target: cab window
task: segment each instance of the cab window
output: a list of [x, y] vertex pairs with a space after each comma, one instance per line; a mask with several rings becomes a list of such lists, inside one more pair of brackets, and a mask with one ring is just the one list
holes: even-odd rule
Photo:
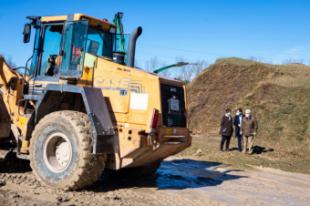
[[89, 53], [97, 56], [101, 56], [105, 57], [112, 58], [113, 44], [113, 35], [111, 34], [95, 28], [96, 27], [89, 27], [88, 31], [87, 40], [87, 53]]
[[43, 34], [44, 36], [42, 51], [40, 68], [38, 72], [39, 77], [40, 76], [53, 76], [57, 75], [59, 70], [59, 66], [57, 62], [59, 57], [61, 42], [62, 33], [63, 29], [63, 25], [61, 24], [50, 24], [44, 26]]

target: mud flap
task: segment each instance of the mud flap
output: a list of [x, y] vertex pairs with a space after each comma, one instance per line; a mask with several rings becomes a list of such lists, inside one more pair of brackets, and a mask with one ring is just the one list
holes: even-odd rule
[[97, 88], [85, 87], [84, 89], [85, 93], [85, 97], [88, 105], [89, 106], [88, 113], [93, 121], [94, 125], [93, 125], [96, 131], [96, 137], [98, 137], [94, 139], [94, 153], [98, 153], [107, 152], [112, 154], [118, 150], [118, 145], [116, 141], [114, 128], [113, 127], [111, 116], [108, 109], [106, 101], [102, 93], [102, 90]]

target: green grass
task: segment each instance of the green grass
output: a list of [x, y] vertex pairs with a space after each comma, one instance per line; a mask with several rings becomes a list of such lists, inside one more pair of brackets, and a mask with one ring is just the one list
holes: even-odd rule
[[[226, 164], [231, 165], [236, 168], [244, 169], [250, 166], [256, 166], [269, 167], [291, 172], [297, 172], [301, 173], [310, 174], [310, 155], [309, 150], [300, 151], [298, 152], [294, 151], [290, 152], [282, 152], [274, 147], [276, 145], [269, 145], [263, 142], [257, 138], [254, 145], [258, 145], [265, 148], [267, 152], [264, 152], [260, 154], [256, 154], [250, 155], [241, 153], [236, 150], [231, 151], [227, 152], [223, 152], [219, 151], [220, 137], [200, 136], [196, 136], [193, 140], [193, 145], [189, 148], [177, 156], [184, 157], [191, 157], [199, 160], [220, 162]], [[236, 138], [233, 138], [231, 144], [231, 148], [235, 148], [237, 144]], [[202, 151], [202, 156], [197, 156], [196, 154], [198, 150]], [[269, 150], [273, 148], [273, 151]]]

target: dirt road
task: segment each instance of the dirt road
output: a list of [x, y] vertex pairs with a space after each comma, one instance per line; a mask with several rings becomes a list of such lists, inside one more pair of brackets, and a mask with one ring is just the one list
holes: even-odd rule
[[44, 187], [37, 182], [29, 169], [27, 162], [21, 161], [17, 168], [13, 170], [4, 171], [2, 166], [0, 170], [0, 205], [101, 205], [157, 205], [168, 206], [176, 205], [180, 206], [225, 205], [290, 205], [306, 206], [310, 201], [310, 175], [306, 175], [265, 168], [256, 168], [244, 170], [235, 170], [228, 166], [213, 162], [202, 161], [190, 159], [174, 159], [163, 161], [156, 178], [146, 178], [140, 181], [123, 179], [104, 180], [104, 178], [100, 180], [92, 187], [82, 191], [76, 192], [64, 192]]

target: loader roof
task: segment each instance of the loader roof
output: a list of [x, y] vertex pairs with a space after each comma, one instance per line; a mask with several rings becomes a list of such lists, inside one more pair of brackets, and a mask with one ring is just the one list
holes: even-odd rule
[[95, 26], [101, 26], [105, 29], [110, 29], [111, 27], [115, 27], [115, 25], [107, 20], [108, 19], [101, 19], [93, 17], [83, 14], [79, 13], [75, 13], [75, 14], [66, 15], [50, 16], [42, 16], [41, 19], [42, 22], [54, 22], [67, 21], [69, 18], [75, 21], [82, 20], [84, 19], [88, 21], [90, 25]]

